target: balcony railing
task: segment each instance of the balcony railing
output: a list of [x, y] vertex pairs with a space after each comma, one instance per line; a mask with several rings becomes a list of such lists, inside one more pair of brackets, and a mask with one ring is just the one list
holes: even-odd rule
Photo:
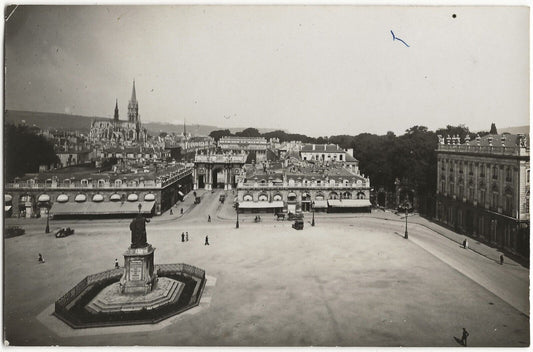
[[439, 144], [437, 150], [438, 151], [445, 151], [457, 153], [471, 153], [490, 154], [514, 156], [529, 156], [529, 148], [514, 146], [505, 147], [497, 146], [489, 146], [467, 145], [455, 145]]

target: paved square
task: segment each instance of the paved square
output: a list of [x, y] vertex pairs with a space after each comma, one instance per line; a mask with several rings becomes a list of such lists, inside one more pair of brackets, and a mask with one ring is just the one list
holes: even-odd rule
[[[5, 241], [5, 321], [6, 335], [11, 345], [216, 345], [304, 346], [312, 345], [349, 346], [459, 346], [453, 336], [460, 338], [462, 326], [470, 331], [469, 346], [529, 346], [529, 318], [419, 245], [394, 234], [394, 228], [402, 225], [373, 219], [322, 219], [315, 228], [307, 225], [303, 231], [292, 230], [290, 222], [242, 223], [240, 229], [235, 229], [233, 221], [206, 224], [154, 221], [147, 226], [148, 240], [156, 248], [155, 263], [185, 262], [206, 270], [206, 274], [217, 278], [216, 286], [212, 287], [210, 306], [193, 315], [186, 315], [157, 331], [124, 333], [122, 329], [109, 328], [106, 334], [74, 337], [59, 337], [35, 318], [60, 296], [85, 276], [111, 268], [129, 242], [130, 233], [126, 222], [93, 223], [76, 231], [76, 235], [61, 239], [35, 232]], [[37, 264], [36, 252], [42, 252], [47, 263]], [[181, 243], [181, 231], [189, 231], [189, 242]], [[211, 246], [204, 246], [205, 235], [209, 235]]]

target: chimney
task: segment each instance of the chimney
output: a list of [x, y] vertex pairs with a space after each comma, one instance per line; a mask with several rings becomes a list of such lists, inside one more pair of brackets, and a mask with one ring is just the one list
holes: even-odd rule
[[450, 135], [447, 135], [446, 142], [446, 144], [452, 144], [450, 142], [451, 138]]
[[467, 145], [470, 145], [470, 138], [468, 134], [467, 134], [465, 138], [465, 141]]

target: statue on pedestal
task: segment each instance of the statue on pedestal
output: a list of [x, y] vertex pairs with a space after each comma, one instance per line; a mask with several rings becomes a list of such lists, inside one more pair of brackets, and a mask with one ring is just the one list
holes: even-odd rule
[[147, 246], [147, 239], [146, 232], [145, 223], [150, 222], [150, 220], [145, 218], [139, 213], [136, 218], [132, 220], [130, 224], [131, 236], [131, 248], [142, 248]]

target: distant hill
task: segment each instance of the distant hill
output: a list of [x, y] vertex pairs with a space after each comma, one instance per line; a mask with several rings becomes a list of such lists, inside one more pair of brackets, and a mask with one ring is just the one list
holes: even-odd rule
[[[77, 130], [83, 133], [88, 133], [90, 129], [91, 121], [95, 119], [111, 119], [106, 117], [71, 115], [58, 113], [36, 112], [26, 111], [6, 110], [4, 116], [4, 123], [9, 123], [16, 124], [21, 123], [23, 119], [28, 126], [35, 125], [42, 129], [73, 130]], [[170, 132], [183, 133], [183, 125], [155, 122], [147, 122], [142, 124], [151, 135], [156, 135], [162, 132], [172, 133]], [[221, 127], [197, 124], [186, 124], [187, 131], [195, 135], [207, 135], [214, 130], [227, 129]], [[233, 133], [244, 130], [246, 128], [227, 128]], [[258, 129], [262, 133], [273, 131], [275, 129]]]
[[505, 132], [513, 134], [529, 134], [530, 130], [530, 126], [528, 125], [524, 125], [526, 126], [507, 127], [503, 128], [497, 128], [499, 134], [500, 133], [505, 133]]

